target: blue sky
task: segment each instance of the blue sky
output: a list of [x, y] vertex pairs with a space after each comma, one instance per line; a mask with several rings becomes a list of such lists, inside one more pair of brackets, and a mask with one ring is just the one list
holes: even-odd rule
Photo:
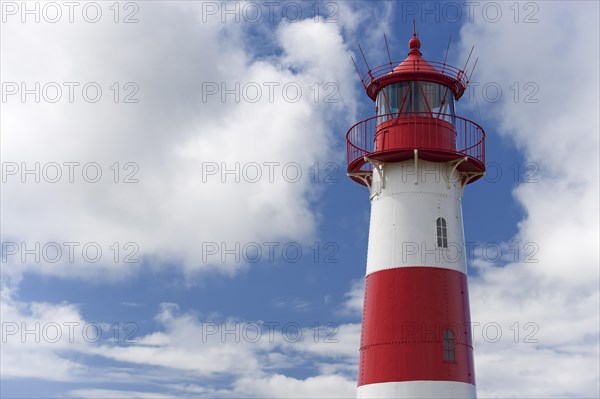
[[[450, 62], [462, 68], [472, 45], [478, 61], [470, 89], [458, 103], [457, 113], [485, 127], [488, 175], [466, 189], [463, 205], [466, 241], [473, 244], [469, 269], [478, 392], [481, 397], [597, 397], [599, 393], [598, 192], [598, 4], [594, 2], [419, 3], [415, 2], [248, 2], [140, 2], [77, 3], [73, 10], [62, 3], [33, 2], [28, 15], [19, 2], [2, 2], [1, 68], [2, 244], [1, 285], [2, 315], [1, 397], [348, 397], [355, 391], [369, 216], [368, 191], [345, 176], [345, 133], [350, 126], [373, 115], [374, 107], [362, 89], [350, 57], [360, 62], [359, 42], [371, 66], [388, 62], [383, 37], [386, 33], [394, 61], [405, 59], [414, 16], [425, 59], [441, 61], [451, 35]], [[93, 262], [98, 247], [103, 255]]]

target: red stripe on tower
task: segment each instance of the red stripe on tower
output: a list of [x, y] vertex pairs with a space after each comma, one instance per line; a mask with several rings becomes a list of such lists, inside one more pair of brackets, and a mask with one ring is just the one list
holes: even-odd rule
[[464, 382], [474, 385], [473, 356], [466, 277], [462, 272], [432, 267], [405, 267], [378, 271], [367, 276], [362, 337], [361, 341], [359, 385], [385, 382], [423, 380]]

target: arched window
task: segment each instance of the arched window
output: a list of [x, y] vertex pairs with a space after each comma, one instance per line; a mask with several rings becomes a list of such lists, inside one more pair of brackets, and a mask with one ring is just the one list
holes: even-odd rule
[[455, 361], [455, 351], [454, 334], [450, 329], [446, 329], [443, 333], [443, 341], [444, 357], [444, 361]]
[[447, 229], [447, 227], [445, 219], [440, 217], [441, 218], [437, 218], [436, 222], [437, 240], [437, 246], [440, 248], [448, 248]]

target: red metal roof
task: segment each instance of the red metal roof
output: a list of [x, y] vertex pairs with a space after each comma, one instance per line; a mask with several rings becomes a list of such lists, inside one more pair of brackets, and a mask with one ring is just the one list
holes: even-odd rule
[[445, 63], [424, 60], [420, 51], [421, 43], [415, 32], [409, 42], [409, 51], [408, 56], [395, 67], [391, 67], [393, 64], [385, 64], [374, 68], [368, 71], [368, 75], [362, 79], [367, 93], [371, 99], [375, 100], [378, 92], [384, 87], [390, 84], [398, 82], [414, 80], [435, 82], [449, 87], [454, 94], [455, 99], [459, 99], [463, 94], [466, 89], [467, 83], [467, 78], [464, 71]]
[[421, 43], [416, 34], [413, 34], [413, 37], [410, 39], [409, 44], [410, 51], [406, 59], [399, 64], [399, 65], [395, 67], [392, 73], [403, 72], [424, 72], [439, 73], [439, 71], [432, 66], [432, 65], [422, 58], [422, 54], [420, 51]]

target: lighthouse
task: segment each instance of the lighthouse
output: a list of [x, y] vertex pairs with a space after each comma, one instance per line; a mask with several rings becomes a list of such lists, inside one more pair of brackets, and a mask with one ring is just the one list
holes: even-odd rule
[[367, 94], [375, 103], [375, 115], [352, 126], [347, 133], [348, 176], [354, 181], [368, 188], [371, 205], [357, 397], [392, 398], [472, 398], [476, 395], [462, 208], [462, 200], [465, 186], [479, 179], [485, 172], [484, 130], [477, 124], [456, 114], [455, 103], [467, 89], [468, 79], [465, 71], [442, 62], [426, 61], [420, 52], [421, 43], [415, 31], [410, 39], [408, 56], [402, 62], [390, 62], [359, 74]]

